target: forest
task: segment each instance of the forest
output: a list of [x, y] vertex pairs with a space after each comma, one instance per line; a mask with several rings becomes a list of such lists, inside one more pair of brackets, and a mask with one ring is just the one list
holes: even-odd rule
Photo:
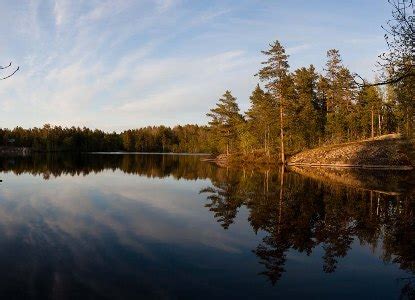
[[271, 45], [269, 50], [262, 52], [269, 58], [257, 75], [265, 83], [265, 89], [258, 84], [251, 94], [250, 101], [251, 105], [248, 111], [242, 114], [239, 109], [237, 100], [230, 91], [226, 91], [208, 115], [211, 119], [210, 128], [222, 152], [229, 153], [233, 152], [252, 153], [260, 151], [268, 156], [277, 151], [291, 153], [325, 144], [359, 140], [387, 133], [399, 133], [410, 136], [413, 130], [415, 107], [415, 84], [414, 77], [408, 77], [396, 84], [383, 87], [374, 85], [359, 85], [349, 69], [343, 65], [339, 51], [335, 49], [328, 50], [325, 73], [318, 74], [314, 66], [302, 67], [293, 72], [289, 71], [288, 57], [281, 43], [277, 41]]
[[164, 126], [150, 126], [142, 128], [124, 131], [120, 133], [113, 132], [109, 133], [96, 129], [74, 127], [68, 128], [46, 124], [41, 128], [24, 129], [20, 127], [12, 129], [0, 129], [0, 146], [26, 147], [31, 149], [35, 152], [102, 152], [115, 151], [146, 152], [205, 153], [209, 152], [212, 148], [209, 143], [207, 126], [192, 125], [176, 126], [172, 128]]

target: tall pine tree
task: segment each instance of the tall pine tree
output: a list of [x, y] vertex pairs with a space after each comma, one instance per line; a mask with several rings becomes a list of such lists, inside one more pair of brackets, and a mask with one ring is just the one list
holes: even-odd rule
[[281, 162], [285, 164], [284, 133], [284, 126], [285, 114], [284, 110], [287, 102], [289, 100], [291, 84], [291, 79], [289, 73], [288, 55], [284, 52], [286, 51], [279, 41], [275, 41], [274, 43], [269, 45], [271, 47], [267, 50], [261, 52], [267, 57], [267, 61], [261, 62], [264, 66], [258, 73], [258, 75], [261, 80], [266, 82], [266, 87], [273, 98], [276, 104], [279, 108], [280, 134], [280, 142]]
[[340, 141], [348, 139], [351, 137], [350, 126], [353, 122], [352, 115], [353, 102], [355, 97], [354, 82], [353, 78], [349, 70], [343, 66], [339, 51], [335, 49], [331, 49], [327, 53], [328, 60], [325, 67], [326, 72], [327, 88], [326, 92], [327, 98], [326, 104], [327, 114], [326, 132], [329, 140]]

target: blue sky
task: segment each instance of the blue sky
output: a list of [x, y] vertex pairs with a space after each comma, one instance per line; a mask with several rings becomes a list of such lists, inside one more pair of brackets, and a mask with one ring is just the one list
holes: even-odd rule
[[206, 124], [206, 113], [226, 89], [230, 89], [238, 99], [242, 110], [247, 110], [249, 94], [257, 83], [256, 73], [263, 58], [260, 51], [266, 49], [268, 44], [277, 39], [286, 47], [292, 68], [314, 64], [320, 72], [325, 62], [325, 52], [333, 47], [340, 50], [345, 64], [354, 72], [373, 79], [377, 55], [385, 49], [382, 26], [390, 16], [390, 8], [386, 0], [264, 0], [204, 1], [168, 0], [87, 0], [58, 0], [52, 1], [24, 0], [14, 1], [0, 0], [0, 27], [2, 42], [0, 49], [0, 61], [5, 65], [11, 60], [22, 68], [13, 78], [0, 82], [0, 127], [26, 127], [41, 126], [46, 123], [64, 126], [84, 126], [112, 131], [149, 125], [172, 125], [190, 123]]

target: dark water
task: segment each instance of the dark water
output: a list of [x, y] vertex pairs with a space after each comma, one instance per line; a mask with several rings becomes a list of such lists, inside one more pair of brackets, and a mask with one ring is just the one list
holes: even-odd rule
[[137, 299], [141, 298], [172, 299], [227, 298], [232, 299], [290, 298], [297, 299], [349, 298], [393, 299], [414, 297], [415, 245], [415, 189], [404, 175], [393, 174], [380, 178], [380, 184], [368, 175], [369, 184], [362, 183], [362, 174], [351, 174], [345, 180], [358, 188], [328, 181], [301, 175], [291, 171], [235, 169], [218, 168], [193, 156], [143, 155], [84, 155], [73, 157], [55, 156], [0, 159], [0, 253], [0, 299], [26, 298], [31, 299]]

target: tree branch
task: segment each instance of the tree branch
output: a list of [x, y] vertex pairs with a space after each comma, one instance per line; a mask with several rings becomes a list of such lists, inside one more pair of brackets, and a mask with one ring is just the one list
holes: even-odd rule
[[0, 80], [4, 80], [11, 77], [12, 76], [19, 70], [19, 67], [17, 67], [14, 71], [14, 72], [7, 76], [0, 78]]
[[12, 64], [10, 61], [9, 65], [5, 66], [0, 66], [0, 69], [5, 69], [11, 66]]
[[[399, 76], [391, 78], [390, 79], [375, 83], [368, 83], [366, 80], [356, 73], [353, 74], [353, 81], [360, 87], [379, 86], [384, 85], [393, 84], [397, 83], [406, 78], [415, 76], [415, 72], [412, 71], [412, 72], [407, 73], [399, 75]], [[357, 77], [362, 80], [362, 83], [356, 81], [355, 77]]]

